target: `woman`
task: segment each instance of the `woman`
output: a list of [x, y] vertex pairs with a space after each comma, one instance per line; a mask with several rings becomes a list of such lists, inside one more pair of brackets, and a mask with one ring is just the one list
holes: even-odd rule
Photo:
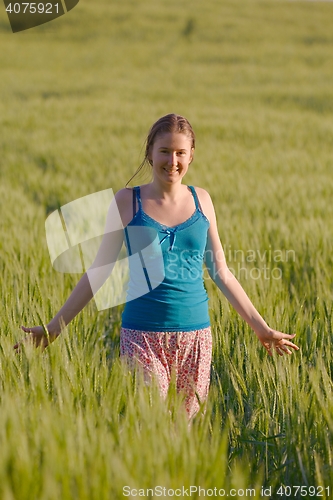
[[[204, 189], [183, 184], [183, 179], [193, 159], [195, 144], [195, 135], [187, 118], [170, 113], [158, 120], [151, 128], [146, 143], [145, 157], [139, 169], [147, 162], [151, 165], [153, 182], [131, 189], [125, 188], [116, 193], [114, 202], [110, 207], [106, 228], [113, 226], [113, 232], [106, 230], [104, 238], [92, 268], [96, 269], [107, 261], [115, 262], [124, 241], [129, 255], [133, 257], [136, 241], [134, 228], [140, 227], [140, 232], [153, 230], [162, 256], [163, 278], [157, 285], [149, 274], [149, 256], [140, 260], [148, 288], [144, 293], [140, 293], [141, 281], [132, 265], [128, 294], [122, 320], [121, 337], [121, 355], [126, 357], [131, 363], [141, 365], [147, 381], [156, 376], [162, 396], [166, 396], [171, 378], [175, 374], [177, 391], [185, 394], [185, 406], [190, 419], [194, 416], [207, 396], [209, 385], [212, 343], [206, 291], [204, 287], [202, 266], [204, 261], [211, 277], [236, 310], [254, 331], [270, 356], [274, 348], [279, 355], [291, 354], [291, 349], [299, 350], [291, 341], [294, 336], [271, 329], [256, 310], [238, 281], [228, 268], [218, 233], [214, 207], [210, 196]], [[45, 336], [43, 327], [22, 328], [36, 344], [45, 347], [60, 334], [62, 325], [67, 325], [89, 301], [93, 295], [86, 272], [63, 307], [47, 326], [49, 337]], [[125, 231], [114, 231], [116, 209], [119, 213]]]

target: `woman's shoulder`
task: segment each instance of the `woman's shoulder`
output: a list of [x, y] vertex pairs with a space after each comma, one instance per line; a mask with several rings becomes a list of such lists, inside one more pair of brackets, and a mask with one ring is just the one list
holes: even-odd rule
[[198, 195], [203, 197], [204, 198], [210, 198], [210, 196], [208, 192], [208, 191], [203, 188], [196, 186], [192, 186], [195, 190]]
[[126, 188], [128, 187], [118, 190], [114, 196], [117, 206], [117, 208], [121, 217], [124, 228], [128, 224], [133, 217], [133, 188]]
[[133, 195], [133, 188], [131, 188], [125, 187], [116, 192], [115, 197], [118, 203], [119, 202], [130, 199]]
[[197, 186], [193, 186], [197, 195], [199, 199], [200, 203], [205, 204], [211, 205], [212, 203], [212, 201], [210, 195], [207, 190]]
[[202, 188], [197, 186], [193, 186], [195, 190], [198, 197], [200, 206], [202, 211], [208, 219], [210, 222], [214, 216], [214, 208], [212, 200], [208, 191]]
[[125, 201], [132, 200], [133, 195], [133, 191], [134, 189], [138, 189], [140, 190], [146, 186], [144, 183], [143, 185], [132, 187], [127, 187], [123, 188], [116, 192], [115, 197], [117, 201], [122, 202], [120, 201]]

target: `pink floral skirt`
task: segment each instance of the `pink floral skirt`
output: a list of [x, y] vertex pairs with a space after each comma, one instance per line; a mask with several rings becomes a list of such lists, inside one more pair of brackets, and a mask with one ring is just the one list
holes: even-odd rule
[[171, 377], [175, 374], [177, 391], [183, 393], [185, 402], [185, 407], [190, 420], [199, 410], [200, 405], [207, 398], [210, 380], [210, 373], [212, 350], [212, 344], [211, 327], [203, 329], [184, 332], [152, 332], [121, 328], [120, 337], [120, 355], [126, 357], [131, 367], [137, 364], [142, 367], [146, 382], [151, 381], [152, 377], [156, 378], [160, 389], [161, 396], [165, 398], [169, 388]]

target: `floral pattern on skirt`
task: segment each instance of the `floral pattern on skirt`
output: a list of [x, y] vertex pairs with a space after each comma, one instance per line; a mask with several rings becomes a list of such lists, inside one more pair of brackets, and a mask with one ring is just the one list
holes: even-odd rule
[[154, 375], [159, 385], [161, 397], [166, 398], [172, 374], [175, 373], [177, 392], [185, 394], [185, 406], [189, 419], [193, 418], [200, 408], [200, 404], [207, 398], [210, 380], [210, 372], [212, 352], [212, 344], [211, 327], [203, 329], [183, 332], [150, 332], [133, 329], [121, 328], [120, 337], [120, 355], [126, 357], [130, 365], [133, 359], [132, 367], [137, 363], [143, 368], [145, 379], [148, 383]]

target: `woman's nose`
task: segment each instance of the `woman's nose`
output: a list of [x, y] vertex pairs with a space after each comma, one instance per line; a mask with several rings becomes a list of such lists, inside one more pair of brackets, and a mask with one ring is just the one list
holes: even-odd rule
[[177, 157], [176, 153], [171, 153], [169, 157], [169, 164], [172, 166], [176, 166], [178, 163]]

